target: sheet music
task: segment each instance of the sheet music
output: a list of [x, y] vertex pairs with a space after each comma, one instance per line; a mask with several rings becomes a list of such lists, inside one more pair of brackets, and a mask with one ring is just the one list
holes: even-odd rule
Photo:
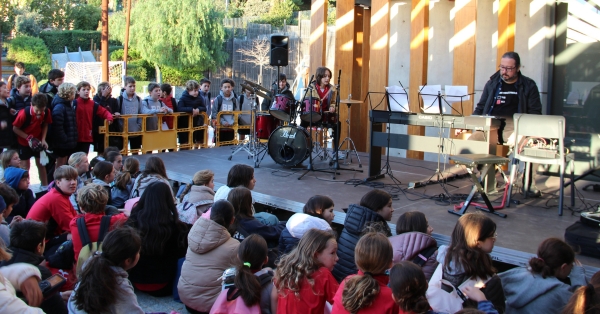
[[468, 95], [468, 87], [466, 86], [458, 86], [446, 85], [445, 88], [445, 93], [447, 102], [457, 102], [466, 101], [470, 100], [470, 95]]
[[394, 86], [385, 87], [389, 95], [389, 103], [391, 111], [400, 112], [409, 112], [408, 95], [404, 88], [396, 85]]
[[[441, 92], [441, 85], [428, 85], [426, 86], [419, 86], [420, 94], [423, 100], [422, 108], [424, 113], [428, 113], [439, 114], [438, 93]], [[452, 109], [449, 104], [442, 100], [442, 108], [443, 114], [452, 114]]]

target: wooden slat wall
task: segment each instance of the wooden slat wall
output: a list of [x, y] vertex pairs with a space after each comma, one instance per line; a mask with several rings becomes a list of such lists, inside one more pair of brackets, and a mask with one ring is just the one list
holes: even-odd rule
[[[355, 48], [354, 39], [355, 24], [354, 13], [354, 0], [338, 0], [336, 6], [336, 18], [335, 53], [335, 65], [333, 70], [334, 80], [331, 82], [336, 85], [338, 81], [338, 75], [340, 68], [342, 71], [340, 85], [340, 99], [346, 99], [351, 92], [352, 82], [354, 74], [353, 71], [353, 53]], [[348, 107], [344, 104], [340, 104], [339, 113], [339, 121], [341, 121], [340, 140], [348, 136], [346, 120], [348, 116]]]
[[[366, 10], [358, 5], [355, 9], [355, 35], [354, 33], [355, 48], [353, 56], [353, 70], [352, 93], [352, 99], [364, 100], [368, 90], [370, 50], [369, 45], [364, 43], [369, 41], [370, 33], [371, 10]], [[352, 107], [352, 121], [351, 136], [355, 144], [358, 151], [364, 152], [368, 152], [369, 148], [369, 119], [368, 115], [369, 107], [368, 100], [363, 103]]]
[[[428, 61], [428, 40], [429, 18], [429, 0], [412, 0], [411, 5], [411, 38], [410, 51], [409, 106], [411, 112], [420, 112], [418, 90], [419, 86], [427, 83]], [[408, 126], [408, 133], [414, 135], [425, 135], [425, 128], [417, 126]], [[425, 153], [416, 151], [408, 151], [407, 152], [407, 158], [419, 159], [423, 159]]]
[[327, 12], [327, 1], [323, 0], [313, 0], [311, 3], [311, 18], [310, 53], [309, 71], [310, 75], [314, 74], [317, 68], [326, 64], [326, 52]]
[[516, 0], [499, 0], [498, 21], [498, 34], [497, 57], [497, 64], [500, 64], [500, 60], [502, 56], [505, 52], [514, 51], [515, 29], [515, 22]]
[[[476, 31], [477, 9], [477, 0], [461, 0], [456, 2], [456, 6], [460, 7], [455, 16], [455, 29], [453, 55], [453, 85], [466, 85], [469, 92], [474, 92], [474, 87], [476, 48]], [[470, 115], [473, 111], [473, 96], [468, 101], [464, 101], [462, 105], [463, 114]], [[460, 110], [461, 104], [455, 104], [456, 109]]]

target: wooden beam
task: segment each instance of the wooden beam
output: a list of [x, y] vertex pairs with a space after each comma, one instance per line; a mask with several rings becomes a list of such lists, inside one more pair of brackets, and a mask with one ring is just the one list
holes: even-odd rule
[[[390, 0], [371, 0], [370, 37], [370, 52], [369, 50], [370, 58], [369, 69], [368, 92], [375, 93], [385, 93], [385, 88], [388, 84], [389, 58], [390, 11]], [[379, 110], [385, 110], [387, 107], [384, 94], [371, 94], [369, 98], [371, 104], [366, 104], [367, 106], [371, 105], [375, 107]]]
[[[353, 68], [355, 73], [354, 77], [358, 79], [353, 81], [352, 94], [354, 99], [364, 100], [369, 90], [369, 80], [370, 48], [368, 44], [370, 38], [371, 12], [373, 11], [360, 7], [356, 7], [355, 36], [356, 47], [354, 53], [354, 64]], [[352, 114], [352, 124], [351, 135], [356, 145], [358, 151], [365, 152], [369, 152], [369, 132], [370, 128], [369, 113], [370, 107], [367, 99], [363, 104], [353, 107]]]
[[101, 39], [101, 47], [102, 53], [101, 57], [102, 67], [102, 72], [101, 76], [103, 81], [109, 81], [109, 71], [108, 60], [109, 62], [108, 53], [109, 30], [108, 21], [108, 0], [102, 0], [101, 7], [101, 20], [102, 24]]
[[[453, 48], [453, 85], [466, 85], [469, 93], [474, 91], [476, 49], [476, 32], [477, 10], [477, 0], [461, 0], [456, 2], [456, 6], [461, 8], [455, 13], [454, 26], [455, 30], [453, 38], [451, 40], [451, 45]], [[456, 103], [454, 108], [460, 111], [462, 107], [463, 114], [470, 115], [473, 111], [473, 97], [467, 101], [463, 101], [462, 105]]]
[[516, 0], [499, 0], [498, 21], [498, 33], [497, 56], [497, 64], [500, 64], [500, 60], [502, 56], [505, 52], [514, 51], [515, 30]]
[[327, 22], [327, 1], [323, 0], [312, 0], [311, 5], [311, 21], [310, 44], [310, 54], [309, 71], [310, 75], [314, 74], [317, 68], [326, 64], [326, 44]]
[[[351, 92], [353, 77], [354, 77], [353, 66], [353, 54], [355, 47], [354, 35], [355, 27], [354, 28], [355, 20], [354, 0], [338, 0], [336, 4], [336, 17], [335, 58], [335, 65], [333, 70], [334, 78], [331, 83], [337, 84], [339, 70], [341, 70], [340, 91], [340, 99], [346, 99]], [[348, 136], [348, 128], [346, 122], [348, 115], [348, 108], [346, 104], [341, 104], [339, 110], [339, 121], [341, 122], [340, 135], [340, 140]], [[356, 105], [350, 110], [358, 109]]]
[[[411, 112], [420, 113], [420, 108], [419, 104], [420, 102], [418, 92], [420, 86], [427, 83], [428, 60], [429, 16], [429, 0], [412, 0], [411, 5], [411, 22], [410, 65], [409, 90], [409, 107]], [[408, 126], [408, 134], [415, 135], [425, 135], [425, 128], [418, 126]], [[407, 158], [419, 159], [423, 159], [425, 153], [416, 151], [408, 151], [407, 152]]]

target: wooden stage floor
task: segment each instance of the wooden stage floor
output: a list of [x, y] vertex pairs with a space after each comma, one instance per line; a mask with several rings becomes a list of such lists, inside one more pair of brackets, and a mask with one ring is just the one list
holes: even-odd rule
[[[388, 177], [364, 184], [355, 185], [367, 178], [368, 168], [368, 154], [359, 153], [364, 173], [342, 170], [334, 181], [331, 174], [310, 171], [301, 180], [297, 180], [306, 170], [294, 170], [277, 165], [267, 153], [259, 167], [255, 169], [255, 177], [257, 181], [254, 191], [292, 201], [304, 203], [313, 195], [318, 194], [327, 195], [334, 200], [336, 211], [341, 211], [353, 203], [358, 203], [363, 195], [375, 187], [386, 190], [394, 196], [393, 204], [394, 212], [391, 224], [404, 212], [414, 210], [424, 212], [435, 233], [450, 236], [458, 217], [447, 212], [453, 206], [450, 199], [439, 196], [445, 192], [439, 184], [413, 189], [406, 189], [409, 182], [424, 181], [430, 178], [435, 172], [437, 164], [432, 162], [391, 157], [390, 164], [394, 176], [402, 183], [398, 186]], [[536, 186], [542, 191], [542, 198], [526, 199], [514, 189], [513, 199], [520, 200], [522, 204], [501, 210], [509, 216], [505, 219], [494, 215], [486, 214], [496, 222], [498, 237], [495, 245], [534, 254], [538, 246], [545, 238], [552, 237], [564, 238], [564, 230], [580, 218], [576, 212], [585, 208], [597, 208], [600, 201], [600, 193], [581, 190], [592, 182], [582, 181], [576, 183], [579, 193], [574, 208], [570, 209], [570, 189], [565, 190], [565, 207], [563, 216], [558, 216], [558, 178], [535, 175]], [[235, 147], [224, 147], [154, 154], [164, 160], [168, 171], [190, 177], [198, 170], [209, 169], [215, 172], [215, 182], [225, 184], [228, 172], [233, 164], [242, 163], [254, 166], [253, 160], [243, 151], [236, 154], [231, 161], [227, 160]], [[469, 194], [472, 184], [468, 178], [453, 180], [444, 186], [451, 195]], [[446, 164], [442, 169], [446, 175], [451, 173], [466, 174], [465, 168]], [[600, 260], [580, 255], [578, 257], [584, 264], [600, 268]], [[317, 159], [314, 168], [328, 168], [328, 162]], [[355, 156], [350, 165], [341, 165], [342, 167], [360, 169]], [[497, 194], [490, 197], [495, 205], [499, 204], [502, 194]], [[151, 155], [138, 155], [137, 157], [142, 163]], [[475, 208], [471, 206], [468, 211], [473, 212]], [[303, 164], [308, 166], [308, 159]]]

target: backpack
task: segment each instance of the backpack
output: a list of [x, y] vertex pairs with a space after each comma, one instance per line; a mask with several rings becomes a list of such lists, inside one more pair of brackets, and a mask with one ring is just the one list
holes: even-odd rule
[[101, 220], [100, 228], [97, 242], [91, 242], [87, 229], [85, 222], [85, 217], [81, 217], [77, 219], [77, 226], [82, 246], [81, 250], [77, 258], [76, 273], [78, 276], [81, 272], [83, 264], [97, 251], [101, 251], [102, 242], [110, 226], [111, 216], [103, 216]]
[[[235, 271], [224, 279], [225, 288], [221, 292], [211, 309], [210, 314], [260, 314], [261, 312], [260, 302], [250, 307], [246, 306], [242, 298], [238, 298], [240, 294], [239, 290], [233, 285], [233, 279], [235, 276]], [[258, 279], [261, 285], [261, 289], [263, 289], [272, 282], [274, 275], [271, 271], [258, 276]], [[227, 286], [228, 281], [232, 285]]]
[[[31, 114], [31, 106], [27, 106], [24, 108], [25, 112], [25, 120], [20, 128], [22, 130], [23, 130], [28, 126], [31, 124], [32, 115]], [[46, 107], [45, 110], [45, 117], [47, 117], [49, 115], [51, 115], [50, 109]]]
[[[222, 95], [218, 95], [215, 99], [217, 100], [217, 113], [221, 111], [222, 104], [223, 100], [223, 96]], [[236, 109], [237, 103], [237, 97], [234, 92], [232, 92], [233, 94], [232, 103], [233, 101], [233, 109], [234, 111], [239, 109]]]
[[[122, 113], [122, 104], [124, 99], [122, 95], [119, 95], [118, 100], [118, 106], [119, 104], [118, 110], [119, 108], [118, 112], [121, 113]], [[136, 98], [141, 105], [141, 99], [140, 97], [136, 95]]]
[[[179, 219], [183, 222], [188, 224], [192, 224], [204, 213], [209, 209], [214, 202], [213, 200], [203, 200], [198, 202], [192, 203], [185, 201], [178, 203], [176, 207], [179, 215]], [[200, 212], [197, 210], [200, 209]]]
[[412, 261], [412, 262], [421, 267], [422, 267], [433, 254], [434, 252], [438, 250], [437, 246], [434, 245], [424, 249], [419, 252]]

